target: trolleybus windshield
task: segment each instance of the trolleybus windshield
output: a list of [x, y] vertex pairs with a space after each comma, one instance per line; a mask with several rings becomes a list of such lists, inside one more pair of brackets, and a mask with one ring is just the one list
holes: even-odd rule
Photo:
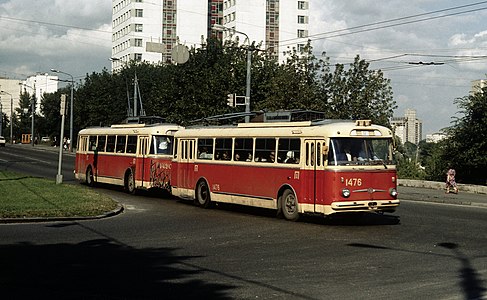
[[354, 164], [367, 165], [383, 165], [392, 164], [392, 139], [376, 138], [331, 138], [330, 140], [328, 158], [328, 165], [350, 165]]

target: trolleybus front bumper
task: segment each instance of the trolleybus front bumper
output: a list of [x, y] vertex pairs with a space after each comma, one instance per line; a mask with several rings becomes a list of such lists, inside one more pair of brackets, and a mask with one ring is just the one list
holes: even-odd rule
[[400, 200], [394, 199], [396, 200], [384, 200], [362, 201], [346, 201], [334, 202], [330, 205], [334, 211], [386, 211], [390, 212], [394, 211], [399, 204], [400, 204]]

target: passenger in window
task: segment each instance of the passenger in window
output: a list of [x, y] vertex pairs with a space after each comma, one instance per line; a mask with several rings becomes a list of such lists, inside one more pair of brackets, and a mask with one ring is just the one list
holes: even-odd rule
[[274, 162], [275, 160], [275, 152], [273, 151], [271, 152], [270, 153], [269, 158], [269, 162]]
[[227, 151], [224, 151], [222, 155], [222, 160], [230, 160], [230, 157]]
[[294, 157], [294, 152], [292, 151], [288, 151], [286, 154], [286, 160], [285, 158], [284, 163], [292, 164], [296, 163], [296, 161]]
[[240, 156], [239, 153], [235, 153], [234, 159], [235, 161], [239, 161], [240, 160]]
[[167, 138], [162, 137], [160, 141], [158, 147], [158, 153], [161, 154], [165, 154], [169, 153], [170, 140]]
[[198, 156], [201, 159], [208, 159], [208, 151], [206, 147], [203, 147], [201, 150], [201, 151]]
[[252, 154], [250, 153], [249, 152], [246, 160], [247, 162], [251, 162], [252, 160]]

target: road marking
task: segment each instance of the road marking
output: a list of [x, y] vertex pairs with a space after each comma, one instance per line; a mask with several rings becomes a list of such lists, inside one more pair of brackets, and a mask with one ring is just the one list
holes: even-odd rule
[[133, 205], [124, 205], [125, 209], [132, 211], [138, 212], [142, 212], [147, 210], [145, 209], [137, 208]]
[[[11, 156], [23, 158], [34, 161], [39, 162], [46, 164], [47, 164], [51, 165], [52, 163], [51, 162], [38, 159], [34, 158], [28, 157], [21, 155], [9, 153], [5, 153], [8, 155], [12, 155]], [[7, 160], [6, 162], [8, 162]]]

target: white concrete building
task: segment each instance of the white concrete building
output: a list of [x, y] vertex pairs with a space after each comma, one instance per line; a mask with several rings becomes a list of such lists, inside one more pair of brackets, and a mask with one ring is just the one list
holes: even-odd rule
[[35, 94], [36, 103], [35, 104], [36, 110], [35, 108], [37, 114], [40, 114], [40, 107], [42, 96], [46, 93], [55, 93], [58, 89], [58, 82], [59, 84], [58, 76], [49, 75], [48, 73], [44, 73], [28, 77], [26, 81], [22, 81], [20, 85], [23, 93], [27, 92], [31, 95]]
[[[251, 42], [262, 43], [262, 50], [269, 50], [281, 62], [285, 60], [285, 52], [294, 49], [301, 51], [306, 44], [308, 35], [309, 13], [309, 1], [305, 1], [289, 0], [285, 1], [273, 0], [248, 0], [244, 1], [224, 0], [223, 21], [223, 25], [228, 28], [247, 34]], [[230, 30], [224, 33], [224, 38], [231, 38], [234, 33]]]
[[427, 134], [426, 137], [426, 142], [431, 143], [437, 143], [442, 140], [446, 138], [447, 136], [446, 134], [439, 132], [435, 132], [437, 133]]
[[145, 61], [153, 63], [160, 63], [171, 59], [172, 48], [179, 43], [191, 47], [195, 46], [199, 47], [202, 39], [206, 40], [208, 24], [208, 0], [156, 0], [152, 1], [132, 0], [113, 0], [112, 15], [112, 70], [117, 70], [130, 61]]
[[[223, 35], [211, 29], [216, 24], [245, 33], [249, 38], [251, 42], [262, 43], [262, 50], [270, 50], [280, 62], [284, 60], [284, 51], [295, 49], [302, 49], [306, 43], [308, 34], [309, 6], [309, 0], [242, 0], [155, 0], [150, 2], [139, 0], [113, 0], [112, 23], [112, 70], [116, 70], [122, 67], [131, 60], [155, 63], [165, 62], [171, 59], [171, 50], [179, 43], [191, 47], [199, 48], [206, 40], [209, 35]], [[226, 31], [222, 37], [231, 38], [232, 32]], [[244, 35], [239, 40], [246, 43]]]
[[391, 125], [396, 136], [400, 138], [402, 143], [409, 142], [417, 145], [422, 139], [422, 121], [416, 117], [416, 110], [412, 109], [407, 109], [405, 113], [404, 117], [393, 117], [391, 121]]
[[2, 111], [10, 120], [10, 113], [12, 108], [14, 113], [17, 107], [19, 107], [20, 91], [21, 87], [20, 86], [21, 82], [20, 80], [5, 78], [0, 78], [0, 98], [2, 107]]
[[39, 74], [28, 77], [25, 81], [14, 79], [4, 78], [0, 78], [0, 96], [2, 107], [2, 112], [6, 114], [10, 119], [10, 113], [12, 108], [14, 113], [19, 106], [20, 94], [23, 92], [29, 93], [29, 95], [33, 95], [35, 92], [36, 98], [36, 112], [40, 115], [40, 104], [44, 93], [55, 93], [58, 89], [58, 76], [52, 76], [46, 73], [44, 74]]

